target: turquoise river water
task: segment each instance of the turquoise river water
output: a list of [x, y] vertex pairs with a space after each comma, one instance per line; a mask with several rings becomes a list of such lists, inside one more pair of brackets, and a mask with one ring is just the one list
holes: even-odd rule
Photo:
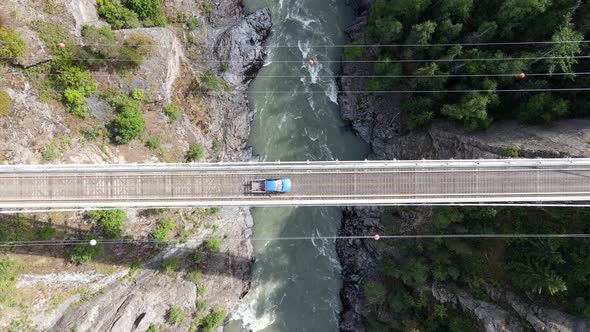
[[[245, 0], [248, 12], [264, 7], [272, 8], [273, 30], [267, 42], [270, 54], [264, 66], [250, 86], [250, 104], [255, 113], [250, 143], [263, 161], [320, 160], [360, 160], [366, 156], [368, 148], [339, 117], [336, 96], [337, 87], [335, 79], [322, 77], [337, 74], [338, 63], [325, 64], [321, 60], [339, 60], [342, 49], [335, 48], [319, 48], [312, 45], [338, 45], [347, 41], [343, 30], [352, 22], [352, 10], [344, 0]], [[338, 326], [340, 278], [340, 265], [337, 258], [334, 241], [280, 241], [253, 242], [256, 258], [251, 290], [237, 306], [230, 322], [225, 328], [225, 332], [258, 331], [336, 331]], [[254, 237], [337, 235], [342, 215], [341, 210], [335, 207], [299, 207], [295, 208], [258, 208], [253, 210], [254, 222]], [[314, 67], [307, 64], [309, 57], [319, 60]], [[293, 91], [286, 94], [273, 93], [273, 91]], [[270, 76], [296, 76], [291, 78], [279, 78]], [[311, 94], [305, 91], [324, 91]], [[299, 63], [284, 63], [285, 60]]]

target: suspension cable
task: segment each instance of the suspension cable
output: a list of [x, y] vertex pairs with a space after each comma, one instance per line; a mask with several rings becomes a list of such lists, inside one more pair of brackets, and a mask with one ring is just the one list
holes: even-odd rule
[[[582, 55], [580, 56], [558, 56], [516, 57], [494, 58], [452, 58], [430, 59], [399, 59], [377, 60], [319, 60], [318, 63], [410, 63], [433, 62], [459, 62], [498, 61], [537, 60], [566, 59], [588, 59], [590, 56], [586, 55]], [[118, 58], [72, 58], [68, 61], [85, 62], [91, 61], [102, 62], [129, 62], [136, 63], [139, 61], [130, 59]], [[308, 60], [303, 59], [299, 60], [272, 60], [264, 59], [250, 61], [250, 63], [304, 63]], [[196, 63], [241, 63], [244, 61], [236, 60], [227, 60], [227, 61], [211, 59], [204, 60], [191, 60], [191, 62]], [[141, 62], [162, 62], [162, 59], [145, 59]], [[19, 59], [16, 57], [0, 57], [1, 60]]]
[[[590, 42], [590, 40], [553, 40], [549, 41], [527, 41], [505, 42], [488, 42], [466, 43], [436, 43], [414, 44], [333, 44], [328, 44], [308, 45], [304, 44], [298, 45], [262, 45], [263, 47], [272, 49], [277, 48], [299, 48], [303, 47], [308, 48], [351, 48], [355, 47], [380, 48], [397, 47], [401, 48], [406, 47], [443, 47], [466, 46], [506, 46], [537, 45], [567, 44], [576, 43], [585, 44]], [[126, 45], [121, 43], [117, 44], [89, 43], [87, 44], [81, 43], [76, 43], [72, 46], [89, 47], [99, 46], [106, 47], [124, 47], [139, 48], [149, 46], [147, 45]]]
[[[424, 75], [343, 75], [317, 75], [316, 78], [441, 78], [464, 77], [518, 77], [519, 73], [512, 73], [508, 74], [498, 73], [492, 73], [490, 74], [446, 74]], [[590, 72], [564, 72], [562, 73], [527, 73], [526, 77], [559, 76], [577, 76], [590, 75]], [[293, 75], [245, 75], [244, 78], [306, 78], [311, 76]], [[61, 76], [60, 74], [48, 73], [33, 73], [25, 75], [29, 76]], [[92, 74], [93, 77], [119, 77], [115, 74]]]
[[111, 240], [107, 239], [87, 240], [61, 240], [27, 241], [4, 241], [0, 242], [0, 247], [23, 247], [46, 246], [62, 246], [82, 244], [90, 244], [91, 241], [96, 244], [111, 245], [126, 244], [134, 245], [147, 244], [156, 244], [177, 245], [187, 243], [198, 243], [212, 239], [218, 239], [221, 241], [286, 241], [342, 240], [352, 240], [356, 239], [373, 240], [399, 240], [422, 239], [447, 239], [466, 238], [470, 239], [477, 238], [495, 238], [499, 239], [516, 238], [590, 238], [590, 234], [586, 233], [543, 234], [528, 234], [524, 233], [496, 234], [480, 233], [482, 234], [427, 234], [405, 235], [357, 235], [341, 236], [337, 235], [329, 236], [288, 236], [266, 237], [255, 237], [251, 238], [241, 237], [227, 237], [221, 238], [217, 236], [200, 237], [186, 240], [155, 240], [151, 239], [141, 240]]

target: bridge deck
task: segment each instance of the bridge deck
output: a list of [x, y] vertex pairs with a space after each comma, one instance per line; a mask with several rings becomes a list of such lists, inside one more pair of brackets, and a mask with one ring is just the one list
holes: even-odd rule
[[[460, 161], [370, 162], [252, 164], [131, 165], [0, 166], [0, 208], [101, 207], [221, 206], [226, 205], [251, 206], [290, 205], [362, 205], [412, 203], [511, 202], [538, 201], [590, 201], [590, 159], [556, 159], [552, 160], [514, 160], [509, 162], [494, 160]], [[247, 187], [253, 179], [288, 177], [292, 179], [292, 193], [279, 195], [250, 194]]]

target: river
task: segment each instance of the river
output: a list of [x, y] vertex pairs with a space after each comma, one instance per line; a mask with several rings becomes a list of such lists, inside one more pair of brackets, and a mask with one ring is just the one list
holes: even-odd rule
[[[255, 113], [250, 140], [255, 152], [265, 161], [316, 160], [362, 160], [368, 154], [368, 146], [353, 134], [350, 128], [340, 119], [336, 102], [336, 79], [323, 77], [337, 74], [338, 63], [322, 63], [323, 60], [339, 60], [342, 49], [309, 47], [315, 45], [335, 45], [347, 42], [343, 30], [352, 22], [353, 14], [345, 0], [245, 0], [246, 10], [251, 11], [264, 7], [272, 8], [273, 30], [267, 42], [269, 56], [264, 66], [250, 86], [250, 105]], [[340, 306], [339, 292], [341, 287], [340, 268], [333, 241], [310, 240], [298, 241], [271, 240], [262, 242], [254, 241], [255, 261], [251, 290], [235, 308], [231, 321], [225, 328], [225, 332], [260, 331], [337, 331]], [[341, 209], [334, 207], [258, 208], [253, 210], [255, 238], [333, 235], [337, 234], [342, 216]], [[307, 64], [309, 57], [317, 60], [315, 67]], [[272, 91], [293, 91], [286, 94], [276, 93]], [[285, 59], [301, 63], [284, 63]], [[289, 78], [272, 76], [295, 76]], [[321, 91], [312, 94], [307, 91]]]

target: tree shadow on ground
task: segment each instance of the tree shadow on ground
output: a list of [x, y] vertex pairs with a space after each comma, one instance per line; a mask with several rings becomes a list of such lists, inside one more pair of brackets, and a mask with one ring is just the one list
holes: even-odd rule
[[[82, 246], [90, 248], [90, 239], [95, 239], [99, 242], [100, 254], [92, 258], [92, 262], [121, 266], [130, 266], [136, 262], [141, 263], [143, 268], [157, 270], [163, 270], [162, 257], [157, 256], [176, 257], [180, 263], [178, 272], [193, 270], [197, 270], [205, 275], [225, 275], [248, 281], [250, 274], [252, 259], [223, 252], [214, 252], [207, 250], [203, 244], [197, 248], [182, 247], [171, 250], [170, 255], [159, 255], [170, 246], [162, 243], [144, 242], [148, 239], [135, 241], [130, 239], [120, 239], [118, 243], [108, 243], [109, 239], [103, 239], [90, 229], [84, 229], [80, 226], [76, 227], [52, 224], [20, 215], [0, 215], [0, 243], [17, 245], [25, 241], [47, 241], [45, 245], [39, 244], [22, 246], [0, 247], [0, 254], [33, 255], [63, 259], [73, 265], [70, 261], [72, 254], [76, 248]], [[47, 226], [52, 227], [54, 236], [48, 239]], [[71, 244], [70, 240], [83, 241], [79, 244]], [[199, 260], [195, 259], [195, 252], [201, 253]]]

